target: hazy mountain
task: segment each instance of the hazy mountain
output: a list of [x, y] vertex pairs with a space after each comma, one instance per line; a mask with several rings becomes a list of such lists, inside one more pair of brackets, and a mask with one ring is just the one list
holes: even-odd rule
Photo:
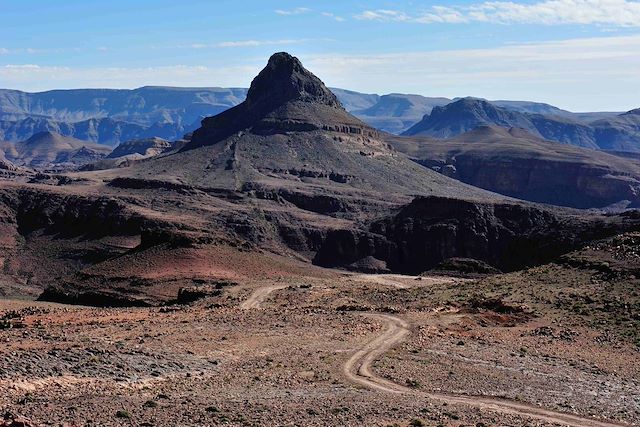
[[[0, 89], [0, 139], [17, 142], [27, 139], [36, 132], [49, 131], [89, 141], [114, 146], [124, 141], [154, 137], [174, 140], [198, 128], [203, 118], [217, 114], [242, 102], [246, 96], [247, 88], [214, 88], [142, 87], [134, 90], [114, 89], [92, 89], [58, 90], [34, 93]], [[345, 109], [377, 129], [396, 134], [402, 133], [418, 122], [436, 106], [443, 106], [452, 102], [446, 98], [430, 98], [418, 95], [392, 94], [382, 96], [332, 88]], [[614, 113], [572, 113], [547, 104], [523, 101], [500, 101], [490, 103], [511, 111], [557, 116], [571, 121], [586, 122], [610, 117]]]
[[606, 150], [634, 152], [640, 152], [640, 109], [636, 109], [625, 113], [592, 122], [591, 125], [595, 130], [596, 139], [600, 148]]
[[419, 163], [448, 176], [478, 187], [521, 199], [558, 205], [583, 208], [602, 207], [628, 200], [633, 207], [640, 207], [640, 162], [621, 158], [602, 152], [544, 140], [521, 129], [507, 129], [495, 126], [480, 127], [451, 139], [438, 140], [423, 138], [396, 137], [390, 142], [394, 147]]
[[472, 98], [464, 98], [442, 107], [435, 107], [430, 115], [425, 116], [421, 121], [406, 131], [404, 135], [412, 135], [429, 136], [437, 138], [451, 138], [481, 126], [490, 126], [494, 125], [507, 128], [517, 128], [524, 129], [536, 136], [549, 140], [588, 148], [635, 152], [640, 151], [640, 135], [638, 131], [638, 113], [631, 112], [590, 123], [583, 123], [569, 118], [556, 115], [548, 115], [524, 113], [499, 107], [488, 101]]
[[426, 114], [430, 113], [433, 107], [445, 105], [452, 101], [446, 98], [429, 98], [418, 95], [390, 94], [381, 96], [375, 104], [365, 109], [352, 110], [351, 112], [365, 122], [381, 130], [391, 133], [398, 134], [403, 132], [416, 123]]
[[350, 112], [369, 108], [379, 101], [381, 95], [373, 94], [368, 94], [337, 88], [329, 88], [337, 97], [345, 109]]
[[122, 121], [118, 121], [108, 118], [91, 119], [73, 123], [56, 121], [48, 118], [38, 117], [30, 117], [17, 121], [0, 121], [0, 138], [9, 141], [19, 142], [39, 132], [53, 132], [65, 136], [105, 145], [114, 146], [123, 141], [159, 136], [168, 139], [176, 139], [198, 127], [200, 123], [193, 123], [186, 127], [178, 123], [157, 123], [152, 126], [146, 126]]
[[35, 93], [29, 93], [12, 90], [0, 90], [0, 120], [14, 120], [37, 116], [47, 117], [57, 121], [72, 123], [91, 119], [108, 117], [116, 121], [124, 121], [149, 126], [158, 122], [167, 123], [192, 123], [201, 117], [218, 113], [241, 102], [246, 97], [246, 89], [236, 88], [186, 88], [164, 87], [144, 87], [131, 90], [109, 89], [91, 89], [57, 90]]
[[541, 103], [525, 101], [495, 100], [490, 100], [491, 104], [514, 111], [526, 113], [549, 115], [567, 116], [571, 116], [575, 113], [573, 113], [545, 103]]
[[84, 141], [50, 132], [41, 132], [34, 135], [27, 140], [19, 143], [12, 143], [8, 142], [0, 143], [0, 148], [5, 154], [8, 160], [18, 165], [23, 165], [31, 167], [49, 167], [53, 165], [64, 164], [80, 165], [95, 161], [108, 155], [111, 150], [105, 146]]
[[[549, 104], [537, 102], [525, 101], [499, 100], [487, 100], [493, 105], [514, 111], [525, 113], [546, 115], [547, 116], [557, 116], [566, 118], [581, 122], [588, 123], [600, 119], [621, 114], [621, 112], [582, 112], [580, 113], [564, 110]], [[456, 101], [463, 98], [457, 98], [453, 100]]]

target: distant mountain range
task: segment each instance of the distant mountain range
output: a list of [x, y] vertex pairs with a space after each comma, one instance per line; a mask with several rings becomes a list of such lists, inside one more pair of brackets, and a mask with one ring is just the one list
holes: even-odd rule
[[[640, 152], [640, 109], [618, 114], [590, 122], [581, 121], [567, 114], [542, 114], [523, 111], [522, 105], [518, 104], [516, 110], [499, 106], [492, 102], [474, 98], [464, 98], [444, 106], [434, 107], [431, 113], [402, 134], [408, 136], [427, 136], [435, 138], [451, 138], [462, 134], [481, 126], [494, 126], [523, 129], [535, 136], [549, 140], [587, 148], [623, 152]], [[586, 117], [596, 117], [592, 114]]]
[[[98, 89], [58, 90], [36, 93], [29, 93], [13, 90], [0, 90], [0, 140], [16, 142], [26, 140], [38, 132], [50, 131], [82, 140], [113, 146], [125, 141], [155, 137], [173, 141], [198, 128], [202, 119], [219, 113], [239, 104], [246, 98], [247, 88], [199, 88], [143, 87], [134, 90]], [[431, 113], [433, 108], [446, 106], [454, 101], [447, 98], [430, 98], [417, 95], [393, 94], [386, 95], [368, 94], [333, 88], [334, 92], [346, 110], [377, 129], [396, 134], [402, 133]], [[618, 113], [573, 113], [545, 104], [522, 101], [492, 101], [493, 105], [518, 113], [561, 117], [566, 120], [584, 123], [598, 119], [607, 120]]]

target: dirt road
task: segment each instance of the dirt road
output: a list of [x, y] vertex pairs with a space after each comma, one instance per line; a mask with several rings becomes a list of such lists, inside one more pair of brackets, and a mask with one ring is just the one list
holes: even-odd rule
[[572, 427], [618, 427], [627, 425], [607, 422], [549, 410], [543, 408], [495, 398], [479, 396], [451, 395], [421, 392], [376, 376], [371, 370], [371, 364], [385, 352], [403, 340], [410, 332], [408, 323], [397, 317], [385, 314], [373, 314], [365, 313], [364, 316], [375, 318], [386, 323], [386, 328], [383, 334], [367, 344], [350, 358], [343, 367], [344, 374], [351, 382], [373, 389], [384, 392], [409, 394], [419, 397], [438, 400], [452, 404], [461, 404], [501, 413], [534, 418], [546, 422], [559, 424]]
[[[481, 396], [453, 395], [421, 392], [377, 376], [372, 371], [372, 364], [387, 351], [410, 334], [409, 324], [401, 318], [387, 314], [363, 313], [362, 315], [384, 322], [386, 326], [384, 333], [368, 343], [349, 358], [343, 367], [343, 372], [349, 381], [368, 388], [382, 392], [413, 395], [415, 397], [438, 400], [450, 404], [460, 404], [500, 413], [533, 418], [541, 421], [573, 427], [619, 427], [627, 425], [586, 418], [507, 400]], [[274, 285], [256, 289], [240, 307], [244, 309], [256, 309], [274, 291], [286, 288], [286, 285]], [[404, 289], [406, 284], [394, 280], [387, 275], [361, 275], [359, 279]]]

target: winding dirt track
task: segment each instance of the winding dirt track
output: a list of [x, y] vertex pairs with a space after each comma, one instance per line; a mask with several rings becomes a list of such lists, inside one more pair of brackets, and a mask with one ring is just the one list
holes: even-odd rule
[[528, 417], [551, 423], [555, 423], [573, 427], [615, 427], [626, 426], [626, 424], [612, 423], [549, 410], [543, 408], [495, 398], [477, 396], [451, 395], [420, 392], [376, 376], [371, 370], [372, 363], [385, 352], [401, 341], [410, 333], [407, 323], [398, 317], [385, 314], [371, 314], [367, 313], [363, 315], [377, 319], [386, 323], [386, 329], [384, 333], [366, 345], [352, 356], [344, 365], [343, 372], [350, 381], [375, 390], [392, 393], [400, 393], [416, 395], [445, 402], [449, 404], [462, 404], [501, 413]]
[[[377, 376], [371, 371], [372, 364], [387, 351], [410, 334], [409, 324], [398, 317], [386, 314], [367, 313], [361, 315], [376, 319], [385, 323], [386, 327], [384, 333], [371, 341], [353, 355], [343, 366], [343, 374], [352, 382], [368, 388], [383, 392], [402, 394], [410, 394], [414, 396], [437, 400], [451, 404], [460, 404], [500, 413], [533, 418], [541, 421], [573, 427], [620, 427], [629, 425], [602, 421], [549, 410], [543, 408], [495, 398], [479, 396], [454, 395], [420, 392]], [[247, 300], [240, 305], [241, 309], [256, 309], [274, 291], [286, 288], [286, 285], [275, 285], [259, 288], [254, 291]]]

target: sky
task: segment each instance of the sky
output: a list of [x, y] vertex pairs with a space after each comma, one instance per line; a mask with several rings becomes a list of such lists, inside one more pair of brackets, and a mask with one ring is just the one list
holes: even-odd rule
[[530, 0], [526, 1], [476, 0], [431, 1], [341, 0], [291, 1], [247, 0], [134, 0], [0, 0], [0, 87], [28, 91], [93, 87], [132, 88], [149, 85], [203, 87], [247, 87], [273, 52], [286, 51], [300, 58], [305, 66], [330, 86], [370, 93], [412, 93], [427, 96], [459, 97], [464, 96], [545, 102], [574, 111], [624, 111], [640, 107], [640, 0]]

